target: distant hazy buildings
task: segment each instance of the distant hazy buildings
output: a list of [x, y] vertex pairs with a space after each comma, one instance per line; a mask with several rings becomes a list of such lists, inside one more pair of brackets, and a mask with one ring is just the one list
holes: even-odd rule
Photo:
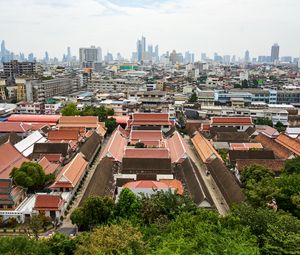
[[93, 67], [95, 62], [101, 62], [102, 60], [102, 51], [100, 47], [90, 46], [92, 47], [86, 48], [80, 48], [79, 51], [79, 57], [80, 63], [82, 67]]
[[271, 51], [271, 62], [278, 61], [279, 59], [279, 45], [276, 43], [272, 46]]

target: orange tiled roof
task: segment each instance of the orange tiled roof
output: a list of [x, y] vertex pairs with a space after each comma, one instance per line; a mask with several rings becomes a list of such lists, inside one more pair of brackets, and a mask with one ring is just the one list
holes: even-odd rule
[[9, 143], [6, 143], [0, 146], [0, 179], [5, 179], [9, 178], [10, 173], [13, 168], [15, 167], [19, 168], [22, 164], [24, 162], [28, 161], [28, 159], [23, 156], [20, 152], [16, 150], [14, 146]]
[[60, 117], [60, 115], [38, 115], [20, 114], [14, 114], [10, 116], [7, 121], [10, 122], [21, 122], [38, 123], [42, 122], [45, 123], [57, 123]]
[[275, 140], [277, 142], [287, 148], [291, 151], [295, 153], [296, 155], [300, 156], [300, 141], [298, 139], [294, 139], [284, 134], [280, 134]]
[[78, 153], [71, 162], [68, 163], [61, 171], [57, 177], [55, 183], [51, 186], [52, 188], [67, 187], [65, 186], [71, 187], [75, 187], [80, 179], [84, 173], [88, 164], [88, 162], [86, 161], [81, 153]]
[[144, 142], [142, 141], [155, 141], [160, 140], [163, 138], [161, 130], [132, 130], [130, 134], [130, 138], [131, 142], [133, 140]]
[[45, 157], [43, 157], [38, 163], [41, 165], [45, 172], [45, 174], [50, 174], [55, 172], [55, 171], [59, 166], [59, 164], [53, 163], [52, 163]]
[[221, 161], [222, 159], [215, 149], [213, 147], [209, 141], [203, 136], [198, 132], [196, 132], [196, 133], [191, 140], [198, 154], [204, 163], [206, 163], [215, 158], [219, 158]]
[[69, 141], [71, 140], [78, 141], [79, 136], [79, 132], [76, 130], [50, 130], [48, 133], [48, 140], [54, 141], [55, 140], [62, 140]]
[[76, 127], [93, 128], [97, 128], [98, 126], [98, 117], [96, 116], [61, 116], [59, 120], [58, 125], [60, 127]]
[[187, 156], [187, 146], [185, 142], [181, 136], [176, 130], [173, 135], [167, 140], [167, 145], [170, 150], [171, 157], [172, 163], [182, 163], [179, 161], [183, 161]]
[[241, 150], [258, 149], [263, 149], [263, 145], [262, 147], [261, 143], [230, 143], [230, 148], [233, 150]]

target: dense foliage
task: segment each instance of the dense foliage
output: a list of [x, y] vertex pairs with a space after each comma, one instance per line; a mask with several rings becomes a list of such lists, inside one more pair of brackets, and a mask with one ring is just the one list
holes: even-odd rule
[[[80, 229], [85, 231], [75, 238], [71, 238], [58, 234], [46, 240], [36, 240], [23, 237], [6, 237], [0, 238], [0, 254], [42, 254], [64, 255], [81, 254], [134, 254], [138, 255], [149, 254], [173, 254], [236, 255], [250, 255], [254, 254], [269, 255], [300, 255], [300, 223], [299, 219], [300, 201], [300, 175], [299, 170], [300, 158], [287, 161], [280, 178], [274, 178], [274, 174], [262, 166], [251, 166], [243, 171], [241, 178], [247, 198], [247, 203], [234, 206], [229, 214], [221, 218], [215, 210], [199, 209], [188, 197], [175, 195], [171, 192], [159, 192], [150, 196], [137, 196], [128, 189], [123, 189], [115, 204], [112, 199], [105, 197], [91, 197], [87, 199], [83, 206], [75, 209], [71, 216], [73, 223], [77, 224]], [[271, 209], [268, 205], [275, 198], [279, 208]]]
[[97, 107], [93, 106], [86, 106], [82, 111], [78, 110], [76, 104], [74, 103], [70, 103], [68, 104], [62, 108], [61, 112], [63, 116], [98, 116], [100, 122], [101, 121], [106, 121], [109, 116], [113, 116], [114, 114], [114, 110], [109, 108], [105, 108], [104, 106]]
[[13, 168], [12, 173], [11, 171], [10, 176], [13, 180], [15, 184], [25, 188], [27, 188], [32, 191], [40, 188], [44, 186], [49, 183], [53, 182], [55, 178], [54, 174], [50, 174], [46, 175], [42, 167], [38, 163], [32, 162], [23, 162], [20, 168]]

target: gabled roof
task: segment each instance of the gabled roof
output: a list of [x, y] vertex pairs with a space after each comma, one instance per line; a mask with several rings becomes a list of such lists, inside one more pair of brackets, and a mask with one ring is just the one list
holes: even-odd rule
[[249, 167], [253, 165], [259, 165], [263, 166], [272, 171], [276, 173], [281, 172], [284, 166], [285, 160], [281, 159], [237, 159], [236, 162], [236, 169], [240, 172], [241, 172], [247, 167]]
[[38, 131], [36, 131], [34, 132], [21, 141], [19, 143], [15, 144], [15, 148], [26, 157], [27, 157], [32, 154], [35, 142], [36, 143], [44, 143], [48, 140], [47, 139], [43, 137], [41, 133]]
[[32, 128], [30, 124], [28, 124], [21, 122], [0, 122], [0, 133], [13, 133], [11, 132], [19, 133], [23, 133], [28, 132]]
[[251, 140], [246, 132], [216, 132], [216, 134], [213, 140], [219, 142], [248, 142]]
[[46, 175], [51, 174], [55, 172], [55, 171], [59, 166], [59, 164], [53, 163], [52, 163], [45, 157], [42, 158], [42, 159], [38, 161], [38, 165], [39, 163], [42, 167]]
[[253, 150], [255, 151], [249, 150], [250, 151], [234, 150], [230, 150], [229, 153], [229, 159], [232, 164], [235, 164], [236, 160], [239, 159], [275, 159], [275, 157], [273, 151], [269, 151], [263, 150], [259, 151]]
[[216, 158], [220, 158], [220, 160], [222, 160], [220, 156], [217, 152], [213, 147], [209, 141], [202, 135], [198, 132], [196, 132], [194, 136], [191, 138], [192, 142], [197, 152], [201, 159], [204, 163], [214, 159]]
[[261, 143], [230, 143], [230, 149], [233, 150], [242, 150], [259, 149], [263, 149], [263, 145], [262, 147]]
[[28, 161], [20, 152], [16, 150], [14, 146], [9, 143], [7, 143], [0, 146], [0, 179], [8, 179], [10, 174], [11, 170], [15, 167], [19, 168], [22, 164], [24, 162]]
[[209, 130], [210, 133], [213, 138], [216, 134], [216, 133], [223, 132], [236, 132], [238, 131], [236, 127], [210, 127]]
[[211, 120], [211, 125], [253, 125], [252, 118], [250, 117], [212, 117]]
[[71, 162], [70, 162], [65, 166], [64, 167], [58, 175], [55, 182], [51, 186], [51, 188], [56, 188], [65, 187], [74, 188], [78, 183], [80, 179], [83, 175], [85, 171], [88, 164], [88, 162], [86, 161], [81, 153], [78, 153]]
[[170, 121], [169, 118], [169, 114], [167, 113], [133, 113], [132, 115], [132, 119], [128, 121], [128, 125], [129, 127], [133, 126], [146, 125], [167, 125], [169, 126], [174, 124], [174, 122]]
[[228, 205], [231, 205], [235, 203], [239, 203], [244, 201], [245, 197], [240, 187], [236, 181], [234, 176], [226, 167], [221, 160], [216, 158], [216, 159], [207, 164], [208, 169], [222, 194], [226, 201]]
[[0, 137], [0, 145], [4, 144], [5, 143], [12, 143], [10, 144], [14, 145], [22, 140], [22, 138], [15, 133], [13, 133], [15, 132], [4, 135]]
[[92, 160], [93, 155], [95, 155], [96, 151], [99, 147], [101, 143], [101, 138], [98, 133], [94, 131], [92, 134], [82, 146], [81, 145], [80, 152], [86, 157], [84, 158], [88, 161]]
[[9, 117], [8, 118], [8, 122], [22, 122], [37, 123], [41, 122], [46, 123], [57, 123], [60, 117], [60, 115], [38, 115], [20, 114], [14, 114]]
[[101, 155], [100, 158], [108, 157], [113, 159], [113, 160], [121, 162], [122, 160], [125, 148], [128, 142], [126, 137], [124, 137], [122, 133], [117, 129], [112, 133], [112, 134]]
[[54, 210], [60, 210], [64, 203], [64, 202], [61, 197], [57, 195], [39, 194], [36, 196], [35, 204], [33, 210], [39, 211], [43, 211], [43, 210], [47, 211]]
[[163, 137], [162, 131], [160, 130], [132, 130], [130, 133], [130, 140], [135, 140], [140, 142], [149, 141], [157, 141], [162, 139]]
[[41, 155], [50, 154], [59, 154], [63, 156], [64, 157], [68, 154], [69, 144], [67, 143], [35, 143], [34, 146], [32, 157], [34, 159], [39, 159]]
[[181, 136], [176, 130], [171, 137], [167, 139], [167, 146], [170, 150], [170, 152], [172, 163], [179, 163], [183, 162], [184, 159], [188, 157], [187, 146], [185, 142]]
[[93, 128], [97, 128], [98, 126], [98, 117], [96, 116], [61, 116], [59, 120], [58, 127], [76, 127]]
[[267, 149], [273, 151], [276, 157], [282, 159], [286, 159], [290, 158], [293, 154], [293, 152], [284, 146], [279, 143], [276, 142], [276, 140], [272, 139], [261, 133], [259, 135], [255, 137], [255, 141], [261, 143], [265, 149]]
[[274, 140], [278, 143], [282, 145], [288, 149], [293, 152], [298, 156], [300, 156], [300, 141], [298, 139], [294, 139], [284, 134], [281, 134]]
[[48, 140], [52, 141], [57, 140], [72, 141], [70, 140], [77, 141], [78, 141], [79, 137], [79, 131], [77, 130], [50, 130], [48, 133]]

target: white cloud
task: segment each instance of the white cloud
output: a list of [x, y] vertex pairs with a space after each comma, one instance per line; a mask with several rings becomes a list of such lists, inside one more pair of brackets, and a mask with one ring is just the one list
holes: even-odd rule
[[24, 51], [25, 53], [34, 52], [41, 57], [47, 49], [49, 54], [61, 57], [67, 46], [71, 46], [73, 53], [78, 55], [78, 48], [82, 46], [94, 45], [101, 46], [104, 50], [104, 54], [108, 50], [114, 53], [120, 52], [127, 56], [135, 49], [136, 39], [144, 33], [149, 42], [160, 45], [161, 51], [176, 49], [178, 51], [192, 50], [199, 56], [200, 52], [243, 55], [246, 49], [250, 50], [251, 55], [265, 55], [270, 53], [270, 46], [277, 41], [281, 47], [281, 55], [290, 55], [297, 56], [300, 51], [300, 36], [298, 32], [300, 27], [300, 22], [298, 15], [300, 4], [299, 0], [175, 0], [156, 1], [144, 0], [135, 1], [129, 0], [0, 0], [0, 7], [1, 12], [0, 21], [1, 39], [5, 39], [7, 47], [15, 52]]

